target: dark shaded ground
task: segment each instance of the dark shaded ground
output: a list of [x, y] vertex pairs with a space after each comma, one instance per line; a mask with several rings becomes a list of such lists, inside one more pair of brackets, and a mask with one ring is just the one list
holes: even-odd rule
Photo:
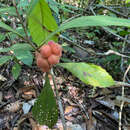
[[[121, 93], [121, 88], [110, 88], [102, 89], [100, 88], [94, 89], [90, 86], [85, 85], [81, 81], [74, 77], [67, 71], [61, 68], [57, 67], [54, 70], [56, 77], [56, 81], [58, 88], [60, 96], [61, 97], [65, 113], [65, 117], [67, 124], [78, 124], [82, 126], [83, 130], [87, 129], [98, 130], [114, 130], [118, 129], [118, 118], [120, 109]], [[22, 67], [22, 71], [18, 79], [19, 80], [14, 81], [12, 76], [10, 72], [13, 62], [9, 62], [0, 68], [1, 72], [0, 74], [5, 77], [4, 81], [0, 81], [1, 86], [0, 91], [0, 129], [3, 130], [13, 129], [14, 130], [18, 129], [25, 130], [34, 129], [37, 125], [33, 119], [31, 115], [31, 110], [30, 106], [22, 107], [27, 103], [34, 100], [39, 95], [42, 88], [42, 82], [44, 82], [44, 76], [38, 69], [35, 64], [30, 68], [24, 65]], [[129, 100], [130, 90], [128, 87], [125, 87], [125, 102], [123, 112], [122, 122], [124, 127], [129, 130], [130, 112]], [[60, 128], [61, 124], [62, 123], [58, 123], [56, 127]], [[22, 113], [25, 111], [28, 111], [27, 114]], [[45, 127], [40, 129], [46, 129]], [[64, 52], [63, 56], [66, 54]], [[60, 121], [60, 116], [58, 120]]]

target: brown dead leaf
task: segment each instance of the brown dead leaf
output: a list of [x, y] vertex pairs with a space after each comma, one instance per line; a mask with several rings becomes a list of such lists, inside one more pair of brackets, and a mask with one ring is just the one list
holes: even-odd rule
[[26, 99], [24, 100], [28, 100], [32, 99], [32, 95], [26, 95], [22, 94], [22, 98]]
[[29, 86], [27, 87], [20, 88], [18, 91], [20, 93], [18, 94], [23, 93], [32, 89], [36, 87], [33, 86]]
[[80, 89], [73, 86], [69, 86], [68, 89], [69, 89], [69, 93], [71, 97], [78, 98], [79, 90]]
[[16, 101], [16, 102], [8, 104], [8, 105], [4, 107], [4, 110], [7, 111], [12, 112], [16, 112], [22, 107], [22, 103], [20, 101]]
[[65, 118], [70, 121], [74, 120], [74, 119], [73, 115], [77, 114], [79, 110], [78, 108], [71, 106], [67, 106], [65, 109], [65, 113], [64, 111], [65, 115]]
[[31, 96], [36, 97], [36, 91], [33, 89], [29, 90], [31, 91], [26, 91], [25, 90], [24, 95], [33, 95]]

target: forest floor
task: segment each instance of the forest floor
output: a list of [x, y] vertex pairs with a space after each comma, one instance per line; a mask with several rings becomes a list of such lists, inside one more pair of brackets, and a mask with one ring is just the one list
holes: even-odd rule
[[[78, 79], [74, 77], [71, 73], [64, 69], [59, 67], [54, 67], [55, 78], [61, 100], [63, 105], [65, 118], [67, 126], [69, 126], [68, 130], [70, 129], [77, 130], [118, 130], [119, 113], [120, 111], [122, 87], [108, 88], [95, 88], [95, 89], [90, 86], [83, 83]], [[19, 129], [24, 130], [29, 130], [37, 128], [39, 130], [45, 130], [48, 128], [45, 126], [39, 126], [36, 122], [31, 115], [31, 109], [37, 96], [39, 95], [44, 83], [44, 75], [36, 66], [35, 61], [31, 68], [27, 66], [23, 65], [21, 73], [18, 79], [14, 80], [10, 72], [12, 67], [12, 62], [4, 65], [0, 67], [1, 77], [0, 81], [1, 85], [0, 92], [0, 130], [15, 130]], [[129, 125], [130, 117], [130, 109], [129, 102], [130, 88], [125, 86], [125, 102], [123, 108], [122, 117], [122, 121], [124, 129], [128, 130], [130, 129]], [[63, 56], [72, 60], [81, 61], [76, 59], [78, 56], [74, 54], [73, 55], [63, 52]], [[54, 129], [60, 128], [58, 129], [63, 130], [60, 115], [59, 120]], [[117, 72], [120, 76], [115, 76], [116, 80], [121, 80], [121, 74]], [[51, 77], [50, 75], [50, 79], [52, 87], [54, 89]], [[82, 49], [79, 55], [82, 55]]]
[[[66, 70], [60, 67], [55, 66], [54, 71], [55, 79], [63, 107], [64, 111], [64, 115], [67, 127], [67, 130], [119, 130], [119, 119], [121, 118], [122, 126], [122, 130], [130, 130], [130, 87], [124, 85], [124, 102], [122, 114], [122, 117], [119, 116], [122, 99], [122, 91], [123, 86], [116, 87], [102, 88], [94, 88], [91, 86], [85, 84]], [[15, 63], [12, 61], [7, 63], [0, 67], [0, 130], [50, 130], [47, 126], [43, 126], [38, 124], [32, 116], [31, 111], [35, 101], [39, 95], [42, 89], [45, 82], [45, 73], [43, 73], [38, 69], [34, 60], [32, 67], [29, 67], [25, 65], [22, 65], [22, 69], [18, 79], [14, 81], [11, 71], [12, 67]], [[61, 62], [66, 62], [70, 61], [81, 62], [93, 63], [102, 67], [107, 70], [114, 80], [123, 82], [125, 73], [130, 62], [130, 60], [121, 56], [116, 53], [111, 54], [107, 55], [98, 55], [100, 54], [104, 54], [110, 50], [115, 50], [115, 52], [119, 52], [120, 54], [129, 55], [130, 50], [130, 46], [124, 39], [122, 40], [119, 36], [114, 34], [103, 28], [96, 27], [86, 28], [82, 30], [78, 29], [72, 30], [67, 30], [65, 33], [61, 34], [67, 38], [59, 37], [59, 43], [61, 44], [66, 43], [64, 44], [70, 45], [65, 49], [64, 47]], [[54, 127], [55, 130], [63, 130], [62, 124], [62, 120], [59, 113], [59, 118], [57, 123]], [[1, 45], [0, 43], [0, 47], [9, 47], [9, 40], [5, 39]], [[122, 31], [127, 29], [122, 27], [115, 28], [111, 28], [116, 30], [117, 34], [118, 34]], [[125, 81], [130, 84], [129, 73], [125, 77]], [[54, 88], [51, 75], [49, 76], [51, 85], [55, 92]], [[89, 9], [89, 15], [92, 15], [92, 13]], [[130, 40], [130, 33], [127, 38]], [[75, 46], [76, 43], [79, 46]], [[76, 41], [71, 40], [75, 39]]]

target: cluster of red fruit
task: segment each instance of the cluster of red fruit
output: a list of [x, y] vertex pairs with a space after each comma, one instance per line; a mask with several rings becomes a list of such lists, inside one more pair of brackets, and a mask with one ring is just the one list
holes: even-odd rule
[[62, 54], [62, 50], [61, 46], [53, 41], [49, 41], [48, 44], [43, 45], [40, 49], [40, 52], [36, 52], [36, 62], [37, 66], [42, 70], [40, 71], [47, 72], [51, 69], [52, 66], [58, 63], [59, 63], [60, 58]]

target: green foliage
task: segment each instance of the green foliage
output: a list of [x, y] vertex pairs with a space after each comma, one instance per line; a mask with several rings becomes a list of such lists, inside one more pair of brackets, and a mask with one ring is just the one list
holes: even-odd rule
[[25, 51], [29, 51], [34, 49], [28, 44], [26, 43], [17, 43], [11, 46], [12, 47], [4, 48], [0, 48], [0, 52], [4, 52], [13, 51], [22, 51], [20, 50]]
[[15, 7], [6, 7], [4, 8], [0, 8], [0, 15], [7, 14], [5, 15], [16, 16], [16, 12]]
[[12, 67], [12, 74], [15, 80], [17, 79], [21, 71], [21, 65], [20, 65], [17, 63], [13, 65], [15, 66]]
[[68, 29], [73, 28], [85, 27], [94, 26], [102, 26], [100, 27], [105, 26], [121, 26], [130, 27], [130, 20], [126, 19], [117, 18], [113, 17], [100, 15], [101, 16], [83, 16], [73, 19], [70, 21], [60, 25], [60, 27], [48, 36], [45, 40], [46, 41], [48, 40], [54, 35], [58, 32]]
[[85, 63], [81, 62], [82, 63], [63, 63], [57, 64], [60, 66], [65, 68], [71, 72], [82, 81], [87, 84], [91, 85], [95, 87], [109, 87], [115, 84], [114, 80], [112, 78], [104, 69], [99, 66], [92, 64]]
[[[29, 14], [28, 19], [28, 27], [30, 31], [33, 41], [34, 42], [39, 46], [41, 45], [43, 40], [51, 33], [49, 32], [52, 32], [57, 29], [58, 26], [57, 26], [56, 22], [53, 17], [47, 3], [46, 4], [45, 0], [39, 0], [36, 4], [31, 13]], [[51, 38], [47, 40], [52, 40], [57, 41], [57, 36], [54, 36]]]
[[18, 8], [23, 8], [21, 9], [27, 10], [29, 5], [29, 1], [27, 0], [19, 0], [18, 4], [17, 5]]
[[12, 56], [3, 56], [1, 57], [0, 58], [0, 66], [4, 64], [8, 61], [13, 59]]
[[100, 15], [102, 16], [84, 16], [77, 18], [74, 19], [66, 23], [61, 25], [59, 29], [60, 31], [63, 30], [71, 28], [83, 27], [90, 26], [123, 26], [130, 27], [130, 21], [126, 19], [117, 18], [108, 16], [104, 16]]
[[[52, 15], [50, 8], [55, 12], [59, 16], [61, 10], [66, 13], [66, 17], [69, 13], [77, 14], [76, 10], [83, 10], [74, 6], [63, 4], [58, 3], [52, 0], [47, 0], [49, 4], [49, 8], [46, 0], [32, 0], [29, 6], [28, 0], [16, 0], [18, 9], [20, 15], [24, 14], [24, 10], [27, 14], [28, 26], [32, 40], [37, 46], [41, 46], [45, 42], [50, 41], [48, 40], [53, 40], [57, 43], [58, 37], [56, 34], [67, 29], [75, 28], [80, 29], [78, 28], [96, 27], [98, 26], [103, 27], [107, 31], [115, 35], [118, 33], [123, 36], [129, 34], [129, 31], [125, 30], [119, 27], [115, 30], [105, 26], [117, 26], [130, 27], [130, 20], [107, 16], [102, 15], [96, 16], [83, 16], [69, 20], [65, 22], [58, 27], [55, 20]], [[62, 63], [58, 65], [65, 68], [68, 70], [82, 81], [87, 84], [91, 85], [95, 87], [104, 87], [102, 88], [109, 87], [116, 84], [113, 79], [104, 69], [99, 66], [93, 64], [85, 63], [72, 63], [68, 58], [62, 58], [62, 61], [69, 62], [71, 63]], [[45, 83], [44, 87], [33, 108], [32, 111], [34, 117], [40, 125], [44, 124], [52, 128], [57, 121], [58, 117], [58, 111], [55, 97], [52, 89], [50, 85], [50, 82], [47, 75], [46, 76]], [[30, 67], [33, 61], [33, 56], [31, 52], [33, 49], [29, 44], [23, 43], [18, 43], [6, 48], [0, 48], [0, 52], [6, 52], [13, 51], [10, 56], [6, 56], [0, 57], [0, 65], [2, 65], [10, 60], [18, 60], [22, 61], [22, 62]], [[17, 37], [16, 35], [24, 39], [25, 35], [24, 29], [19, 24], [15, 30], [0, 20], [0, 28], [9, 31], [6, 35], [0, 34], [0, 43], [4, 40], [6, 36], [15, 41]], [[2, 7], [0, 10], [0, 16], [4, 18], [8, 21], [8, 16], [17, 16], [16, 11], [14, 7]], [[12, 74], [15, 80], [17, 79], [21, 71], [21, 67], [17, 62], [12, 68]], [[116, 60], [120, 60], [120, 57], [108, 56], [98, 62], [106, 63], [111, 62]], [[96, 35], [99, 30], [97, 28], [97, 32], [87, 32], [86, 34], [89, 39], [98, 40], [98, 36], [97, 38]], [[63, 45], [64, 52], [75, 53], [74, 49], [66, 45]], [[112, 44], [117, 47], [121, 47], [121, 45], [114, 43], [116, 44]], [[106, 14], [113, 16], [117, 16], [109, 12]], [[83, 8], [83, 2], [78, 1], [80, 4]], [[126, 3], [129, 3], [129, 0], [127, 0]], [[62, 19], [67, 19], [65, 17]], [[27, 32], [28, 34], [28, 30], [26, 28]]]
[[25, 64], [29, 66], [31, 66], [31, 65], [33, 61], [33, 56], [31, 52], [29, 51], [34, 49], [29, 45], [30, 44], [24, 43], [22, 44], [18, 43], [11, 46], [12, 47], [4, 48], [0, 48], [0, 52], [6, 52], [13, 51], [14, 54], [17, 59], [20, 60]]
[[125, 0], [125, 2], [126, 4], [130, 3], [130, 0]]
[[4, 39], [5, 41], [5, 35], [4, 35], [0, 33], [0, 41], [1, 43]]
[[40, 95], [36, 101], [32, 110], [32, 113], [34, 117], [38, 122], [39, 124], [44, 125], [42, 124], [46, 125], [51, 128], [54, 126], [58, 119], [58, 110], [55, 97], [52, 89], [50, 85], [50, 82], [47, 74], [46, 77], [45, 84]]
[[23, 35], [22, 35], [9, 26], [6, 24], [0, 21], [0, 28], [2, 28], [6, 30], [14, 33], [21, 37], [23, 37]]
[[18, 60], [22, 61], [23, 63], [29, 66], [31, 66], [33, 61], [33, 56], [31, 52], [29, 51], [20, 50], [16, 50], [15, 52], [14, 50], [14, 54]]
[[75, 53], [75, 50], [67, 44], [65, 42], [62, 46], [62, 48], [65, 49], [63, 50], [71, 53]]

